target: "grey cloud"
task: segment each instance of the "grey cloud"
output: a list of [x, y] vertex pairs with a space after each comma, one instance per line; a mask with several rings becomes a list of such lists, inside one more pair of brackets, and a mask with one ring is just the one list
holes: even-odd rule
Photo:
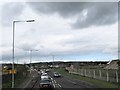
[[69, 17], [77, 14], [81, 12], [82, 12], [82, 10], [86, 8], [87, 5], [88, 7], [88, 4], [83, 2], [80, 3], [76, 2], [68, 2], [70, 3], [66, 2], [45, 2], [47, 3], [43, 2], [28, 2], [29, 5], [35, 10], [39, 13], [50, 14], [54, 13], [58, 13], [63, 17], [68, 17], [69, 15]]
[[13, 20], [15, 20], [15, 19], [19, 17], [17, 16], [20, 16], [24, 8], [24, 4], [22, 3], [15, 2], [11, 2], [9, 3], [5, 3], [3, 6], [1, 12], [2, 12], [1, 16], [2, 14], [2, 22], [1, 22], [3, 26], [10, 26]]
[[[22, 53], [18, 53], [20, 54], [15, 54], [15, 58], [14, 56], [16, 62], [17, 59], [23, 60], [21, 59], [27, 59], [25, 58], [29, 59], [30, 55], [25, 53], [24, 54]], [[10, 54], [6, 54], [2, 55], [2, 61], [12, 61], [12, 53], [8, 53]]]
[[96, 4], [91, 8], [88, 9], [87, 18], [83, 21], [80, 20], [82, 19], [78, 19], [76, 23], [72, 25], [76, 28], [83, 28], [91, 26], [95, 26], [108, 25], [115, 23], [118, 19], [118, 12], [117, 3], [98, 3]]
[[35, 45], [36, 44], [30, 43], [32, 44], [27, 43], [23, 43], [20, 45], [16, 47], [19, 48], [19, 49], [28, 51], [29, 50], [34, 49]]
[[[93, 2], [45, 2], [47, 3], [39, 2], [28, 2], [29, 5], [38, 13], [48, 14], [52, 14], [57, 13], [64, 18], [72, 18], [74, 16], [78, 16], [78, 17], [75, 23], [72, 24], [73, 28], [84, 28], [92, 26], [111, 25], [109, 24], [111, 24], [115, 23], [118, 19], [118, 5], [117, 7], [118, 3], [116, 2], [117, 3], [113, 2], [100, 2], [102, 3], [95, 2], [97, 3]], [[84, 10], [88, 11], [87, 12], [86, 18], [83, 22], [81, 19], [82, 18], [84, 18], [83, 13]]]

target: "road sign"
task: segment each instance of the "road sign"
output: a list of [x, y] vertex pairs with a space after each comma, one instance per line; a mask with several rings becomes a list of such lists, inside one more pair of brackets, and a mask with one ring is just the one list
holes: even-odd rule
[[9, 74], [16, 74], [16, 70], [9, 70]]

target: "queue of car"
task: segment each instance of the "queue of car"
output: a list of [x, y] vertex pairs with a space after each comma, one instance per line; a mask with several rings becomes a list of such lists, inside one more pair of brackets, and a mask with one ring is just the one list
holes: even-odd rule
[[[40, 80], [39, 87], [42, 88], [53, 88], [53, 84], [51, 79], [49, 75], [46, 73], [49, 72], [49, 69], [45, 69], [47, 70], [39, 70], [38, 72], [40, 75]], [[61, 74], [57, 73], [59, 72], [54, 72], [53, 75], [55, 77], [61, 77]]]
[[41, 70], [40, 82], [39, 87], [42, 88], [53, 88], [53, 86], [52, 81], [50, 77], [46, 72], [45, 70]]
[[39, 83], [40, 88], [53, 88], [52, 81], [51, 80], [46, 78], [47, 79], [44, 79], [40, 80], [40, 85]]

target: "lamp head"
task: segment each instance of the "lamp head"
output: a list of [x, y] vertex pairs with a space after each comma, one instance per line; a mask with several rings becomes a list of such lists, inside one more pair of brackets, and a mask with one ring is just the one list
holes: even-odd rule
[[28, 20], [25, 22], [34, 22], [36, 20]]

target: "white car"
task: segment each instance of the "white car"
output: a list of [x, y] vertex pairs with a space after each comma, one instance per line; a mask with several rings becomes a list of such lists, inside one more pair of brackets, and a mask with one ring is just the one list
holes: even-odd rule
[[44, 74], [46, 72], [43, 70], [41, 70], [41, 74]]
[[54, 72], [54, 77], [61, 77], [61, 74], [57, 73], [59, 72]]
[[49, 69], [46, 69], [46, 72], [49, 72]]
[[48, 79], [49, 79], [49, 77], [47, 73], [43, 73], [41, 76], [41, 80]]

